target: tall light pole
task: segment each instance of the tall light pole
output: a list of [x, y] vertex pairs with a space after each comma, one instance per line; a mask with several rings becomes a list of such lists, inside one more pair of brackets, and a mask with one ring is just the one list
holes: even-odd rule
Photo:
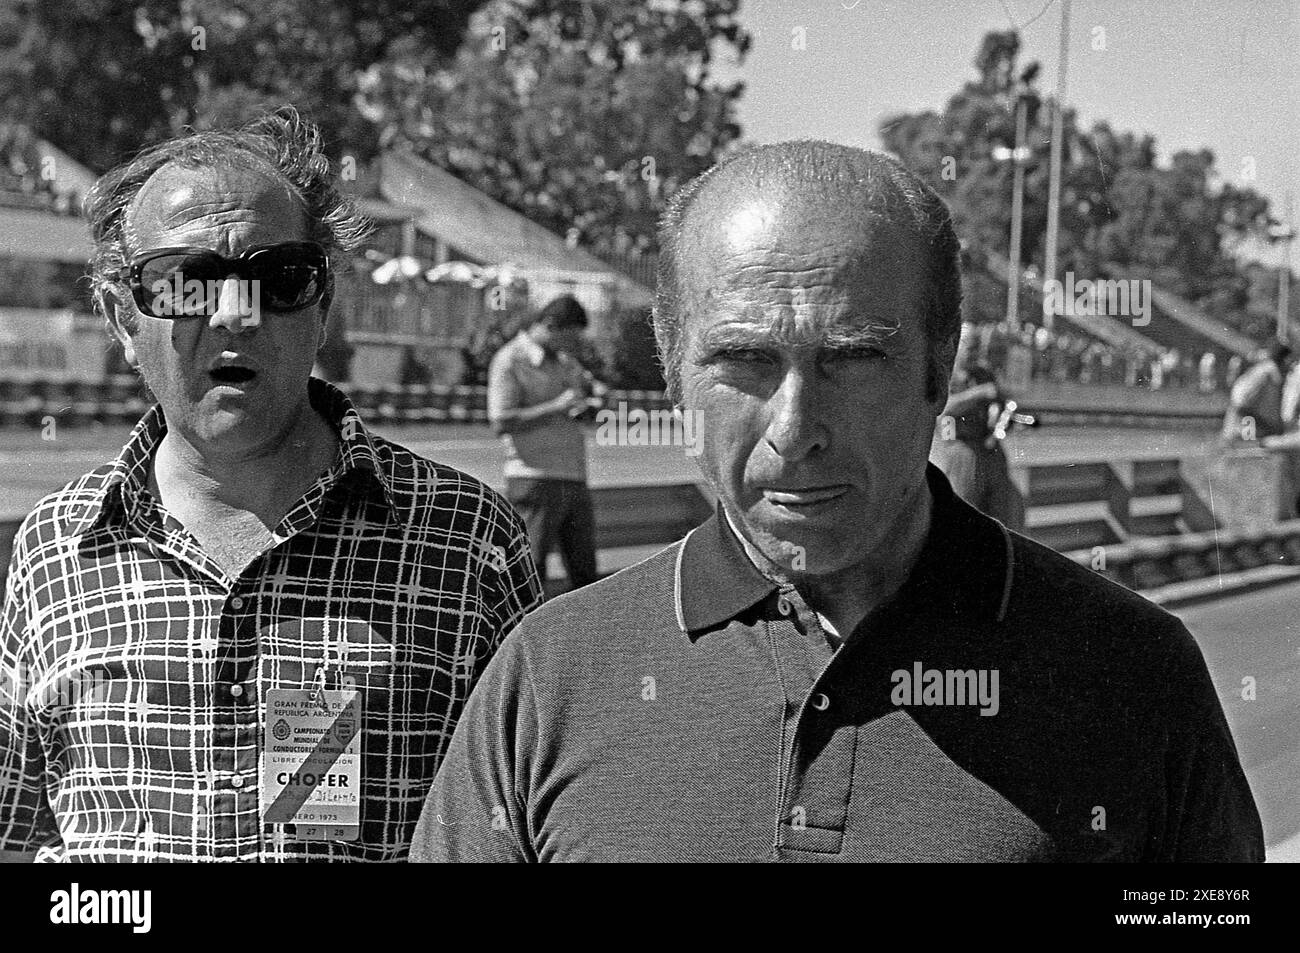
[[1019, 330], [1018, 306], [1021, 268], [1020, 261], [1022, 237], [1022, 219], [1025, 165], [1031, 151], [1023, 144], [1026, 137], [1028, 99], [1026, 86], [1023, 82], [1017, 87], [1016, 100], [1015, 148], [995, 147], [992, 152], [993, 159], [1000, 161], [1011, 160], [1014, 164], [1010, 243], [1007, 282], [1006, 322], [1011, 331]]
[[[1057, 85], [1053, 110], [1050, 161], [1048, 212], [1046, 231], [1045, 266], [1042, 278], [1044, 282], [1054, 279], [1056, 275], [1060, 205], [1060, 187], [1063, 141], [1063, 115], [1066, 91], [1066, 81], [1068, 62], [1068, 41], [1070, 0], [1062, 0], [1058, 61]], [[1049, 329], [1054, 326], [1054, 312], [1050, 309], [1045, 309], [1045, 323]]]
[[1292, 197], [1288, 192], [1286, 203], [1286, 222], [1270, 231], [1271, 237], [1283, 242], [1283, 253], [1279, 281], [1276, 334], [1279, 341], [1283, 343], [1289, 343], [1289, 291], [1291, 264], [1291, 245], [1297, 235], [1294, 224]]

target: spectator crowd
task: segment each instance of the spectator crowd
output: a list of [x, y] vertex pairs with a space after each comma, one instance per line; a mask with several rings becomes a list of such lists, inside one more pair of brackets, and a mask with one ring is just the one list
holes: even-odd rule
[[1154, 390], [1195, 390], [1205, 393], [1226, 392], [1243, 371], [1243, 360], [1235, 356], [1224, 362], [1211, 350], [1198, 355], [1171, 348], [1159, 354], [1146, 350], [1116, 346], [1081, 334], [1057, 331], [1027, 322], [1016, 331], [1001, 323], [986, 323], [977, 327], [976, 361], [989, 367], [1011, 386], [1025, 386], [1032, 381], [1145, 387]]

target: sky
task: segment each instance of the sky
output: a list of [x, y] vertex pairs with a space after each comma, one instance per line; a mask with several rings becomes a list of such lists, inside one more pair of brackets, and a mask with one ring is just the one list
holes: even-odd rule
[[[1222, 176], [1266, 194], [1280, 215], [1289, 191], [1300, 219], [1300, 0], [1071, 0], [1066, 101], [1078, 110], [1084, 127], [1104, 118], [1115, 129], [1153, 134], [1162, 158], [1181, 149], [1211, 148]], [[1038, 89], [1053, 92], [1057, 82], [1061, 0], [742, 0], [741, 20], [755, 39], [746, 61], [721, 73], [747, 83], [738, 111], [746, 140], [761, 143], [809, 136], [859, 146], [880, 146], [877, 129], [884, 116], [926, 109], [939, 110], [974, 72], [972, 61], [985, 32], [1021, 27], [1021, 63], [1041, 61]], [[1253, 256], [1277, 262], [1277, 247]], [[1292, 249], [1293, 268], [1300, 256], [1300, 248]]]

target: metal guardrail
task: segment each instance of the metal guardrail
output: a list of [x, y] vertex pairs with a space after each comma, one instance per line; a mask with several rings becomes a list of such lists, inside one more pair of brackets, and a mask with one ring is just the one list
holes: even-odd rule
[[[76, 426], [94, 423], [133, 423], [141, 417], [152, 401], [139, 380], [133, 376], [121, 375], [104, 382], [0, 381], [0, 427], [41, 427], [48, 416], [56, 419], [61, 426]], [[346, 384], [341, 387], [367, 421], [382, 424], [459, 423], [486, 423], [486, 387], [463, 385], [395, 385], [367, 386]], [[669, 409], [670, 405], [661, 392], [641, 390], [610, 390], [605, 401], [612, 408], [625, 401], [629, 407], [647, 410]]]
[[1300, 567], [1300, 519], [1249, 532], [1204, 532], [1168, 537], [1134, 540], [1126, 543], [1066, 553], [1075, 562], [1093, 569], [1132, 589], [1151, 590], [1175, 583], [1223, 575], [1270, 565]]
[[[1013, 466], [1013, 477], [1027, 501], [1027, 535], [1127, 587], [1141, 591], [1268, 566], [1300, 567], [1300, 519], [1246, 531], [1214, 529], [1179, 458]], [[598, 534], [603, 568], [613, 571], [646, 556], [648, 544], [669, 545], [706, 517], [712, 508], [700, 486], [684, 484], [673, 487], [619, 489], [620, 494], [641, 494], [634, 509], [614, 511], [615, 500], [597, 498], [597, 519], [614, 522]], [[621, 552], [607, 551], [608, 547], [623, 547]]]
[[[1179, 459], [1160, 459], [1012, 466], [1013, 479], [1027, 502], [1027, 535], [1133, 588], [1142, 589], [1269, 564], [1300, 566], [1300, 520], [1246, 533], [1215, 531]], [[630, 561], [629, 552], [672, 543], [708, 515], [713, 507], [697, 484], [607, 487], [597, 491], [598, 539], [603, 563], [615, 568]], [[148, 396], [135, 376], [121, 376], [102, 383], [20, 383], [0, 381], [0, 425], [39, 427], [52, 415], [62, 425], [97, 422], [135, 422], [148, 407]], [[462, 385], [343, 387], [366, 419], [382, 425], [486, 421], [486, 388]], [[670, 407], [662, 393], [650, 391], [611, 391], [606, 402], [656, 411]], [[4, 571], [17, 521], [0, 519], [0, 574]]]
[[[1167, 492], [1184, 483], [1177, 459], [1079, 465], [1028, 466], [1018, 478], [1029, 486], [1029, 535], [1064, 552], [1067, 557], [1130, 588], [1144, 592], [1177, 583], [1269, 566], [1300, 567], [1300, 519], [1248, 531], [1178, 531], [1188, 525], [1181, 492]], [[615, 571], [678, 539], [708, 516], [713, 507], [706, 490], [696, 483], [602, 487], [594, 492], [602, 570]], [[0, 584], [3, 579], [20, 517], [0, 518]], [[1138, 534], [1162, 526], [1170, 528], [1170, 535], [1146, 536]], [[1145, 508], [1155, 508], [1157, 515], [1143, 514]]]
[[[1015, 396], [1021, 406], [1048, 424], [1105, 426], [1112, 425], [1211, 428], [1223, 417], [1224, 400], [1220, 395], [1167, 391], [1136, 391], [1116, 385], [1047, 384], [1037, 383]], [[132, 375], [119, 375], [101, 382], [16, 381], [0, 379], [0, 427], [40, 427], [47, 416], [54, 416], [62, 427], [99, 423], [135, 422], [152, 402], [140, 380]], [[339, 384], [367, 419], [383, 424], [402, 423], [486, 422], [486, 389], [480, 386], [454, 385], [381, 385]], [[613, 390], [607, 396], [607, 407], [626, 401], [630, 408], [666, 409], [670, 406], [661, 391]]]
[[65, 426], [78, 426], [92, 423], [133, 422], [143, 415], [150, 403], [141, 382], [135, 376], [121, 375], [102, 382], [12, 381], [0, 380], [0, 427], [41, 427], [49, 416]]

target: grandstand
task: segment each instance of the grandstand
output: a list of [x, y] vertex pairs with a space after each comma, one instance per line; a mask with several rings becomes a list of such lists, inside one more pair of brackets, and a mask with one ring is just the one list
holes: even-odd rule
[[77, 211], [95, 176], [55, 147], [16, 127], [0, 128], [0, 379], [7, 383], [32, 382], [97, 381], [105, 377], [111, 352], [97, 320], [93, 319], [87, 286], [83, 280], [91, 246], [86, 228]]
[[[1135, 321], [1135, 315], [1056, 313], [1052, 331], [1033, 323], [1043, 321], [1044, 300], [1039, 273], [1031, 266], [1022, 274], [1019, 308], [1023, 328], [1020, 336], [1005, 329], [996, 333], [1000, 338], [1018, 338], [1029, 354], [1017, 362], [1013, 340], [980, 355], [1013, 387], [1023, 389], [1045, 382], [1108, 385], [1103, 404], [1131, 406], [1148, 401], [1143, 395], [1119, 394], [1118, 384], [1126, 391], [1183, 391], [1197, 394], [1226, 392], [1237, 375], [1259, 352], [1264, 345], [1169, 290], [1148, 283], [1150, 313]], [[1010, 263], [1003, 255], [986, 249], [970, 249], [966, 253], [967, 272], [1005, 289]], [[1111, 281], [1147, 281], [1141, 275], [1115, 268], [1099, 278]], [[1194, 412], [1199, 417], [1222, 410], [1216, 403], [1214, 411], [1198, 406]]]

